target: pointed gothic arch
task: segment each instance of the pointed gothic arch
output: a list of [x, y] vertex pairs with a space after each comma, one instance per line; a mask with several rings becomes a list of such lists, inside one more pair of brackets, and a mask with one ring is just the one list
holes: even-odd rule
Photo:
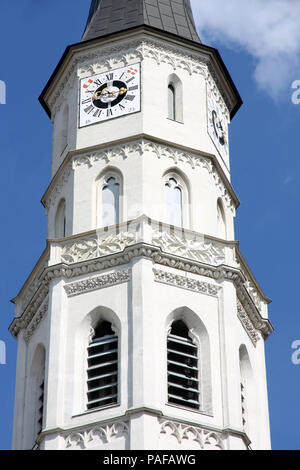
[[182, 82], [179, 77], [175, 74], [171, 74], [168, 78], [168, 119], [182, 123], [183, 123], [183, 86]]
[[164, 218], [166, 223], [170, 225], [182, 228], [189, 228], [190, 224], [190, 195], [189, 186], [184, 175], [176, 169], [168, 169], [163, 176], [164, 191], [165, 193], [165, 211]]
[[[193, 355], [196, 359], [192, 358], [192, 370], [197, 370], [198, 382], [198, 398], [199, 406], [187, 407], [207, 414], [212, 414], [212, 388], [211, 365], [211, 352], [210, 340], [207, 329], [199, 316], [192, 310], [185, 306], [176, 309], [168, 315], [166, 324], [167, 336], [166, 334], [167, 350], [167, 355], [166, 362], [168, 361], [169, 353], [168, 347], [170, 335], [172, 336], [174, 325], [180, 323], [183, 337], [185, 338], [185, 347], [195, 351], [191, 354], [187, 352], [189, 356]], [[167, 364], [167, 375], [170, 372]], [[196, 378], [195, 373], [192, 377]], [[182, 406], [186, 408], [183, 402]], [[168, 385], [171, 383], [167, 380]], [[179, 362], [177, 360], [172, 362]]]
[[55, 219], [55, 238], [62, 238], [66, 237], [66, 202], [64, 198], [59, 201], [56, 212]]
[[26, 395], [26, 405], [25, 426], [28, 431], [25, 436], [26, 441], [25, 444], [25, 448], [33, 448], [36, 440], [43, 427], [44, 410], [45, 402], [45, 380], [46, 350], [44, 344], [38, 344], [34, 352], [27, 380]]
[[227, 228], [226, 217], [223, 203], [221, 198], [218, 198], [217, 203], [217, 213], [218, 233], [218, 237], [225, 240], [227, 239]]
[[240, 380], [241, 388], [241, 409], [242, 425], [244, 430], [248, 436], [251, 441], [252, 432], [255, 428], [255, 418], [257, 411], [257, 405], [255, 395], [255, 391], [253, 371], [248, 351], [246, 345], [241, 345], [239, 349]]
[[96, 181], [96, 227], [105, 227], [115, 225], [117, 225], [123, 221], [123, 176], [118, 168], [110, 167], [101, 172]]
[[[86, 315], [76, 331], [76, 351], [74, 357], [74, 381], [76, 385], [76, 390], [74, 408], [74, 413], [81, 413], [88, 410], [92, 411], [96, 411], [120, 404], [121, 394], [121, 323], [117, 314], [109, 308], [102, 306], [98, 306]], [[103, 358], [109, 359], [104, 363]], [[112, 364], [105, 365], [108, 361]]]

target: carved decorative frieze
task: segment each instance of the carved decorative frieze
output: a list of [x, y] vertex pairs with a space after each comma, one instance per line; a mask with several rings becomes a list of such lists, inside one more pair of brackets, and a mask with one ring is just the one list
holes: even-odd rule
[[68, 296], [70, 297], [74, 296], [88, 292], [105, 288], [123, 283], [125, 283], [129, 281], [131, 277], [131, 270], [128, 269], [111, 273], [106, 275], [95, 277], [88, 279], [69, 284], [64, 287]]
[[245, 309], [237, 297], [237, 306], [238, 316], [253, 344], [256, 345], [260, 338], [252, 322]]
[[244, 267], [242, 260], [238, 254], [237, 252], [236, 254], [235, 260], [237, 266], [241, 271], [245, 277], [246, 281], [244, 285], [253, 301], [257, 308], [261, 313], [262, 310], [262, 300], [257, 288], [256, 287]]
[[110, 443], [114, 440], [120, 438], [126, 438], [129, 433], [129, 422], [122, 421], [100, 426], [96, 426], [76, 432], [73, 432], [64, 436], [64, 443], [65, 449], [73, 450], [74, 449], [85, 449], [94, 448], [98, 445], [102, 445]]
[[201, 75], [205, 77], [214, 93], [219, 105], [229, 121], [229, 110], [232, 106], [215, 72], [211, 66], [207, 55], [198, 51], [187, 50], [184, 46], [172, 45], [156, 38], [149, 40], [146, 36], [142, 36], [137, 40], [125, 40], [118, 44], [102, 45], [100, 56], [98, 47], [91, 48], [89, 52], [79, 53], [74, 55], [61, 78], [56, 86], [55, 91], [51, 96], [49, 100], [49, 105], [53, 115], [58, 111], [64, 98], [64, 94], [65, 90], [73, 86], [76, 77], [83, 78], [90, 75], [108, 71], [114, 68], [140, 62], [147, 58], [155, 61], [157, 65], [164, 63], [172, 66], [174, 71], [182, 69], [187, 71], [190, 75], [194, 74]]
[[214, 265], [219, 265], [225, 262], [225, 256], [224, 247], [210, 241], [205, 241], [204, 237], [197, 240], [191, 240], [172, 235], [170, 233], [157, 231], [152, 234], [152, 243], [161, 248], [163, 252], [174, 254], [178, 256], [195, 260]]
[[[24, 312], [20, 317], [16, 317], [10, 328], [11, 333], [15, 336], [23, 329], [27, 327], [34, 316], [42, 304], [49, 291], [49, 283], [55, 279], [71, 279], [75, 277], [90, 274], [130, 263], [135, 258], [143, 257], [152, 260], [155, 264], [180, 270], [185, 272], [207, 277], [216, 280], [229, 280], [233, 282], [236, 288], [238, 297], [253, 325], [256, 330], [260, 331], [265, 338], [269, 336], [273, 330], [272, 326], [268, 320], [262, 318], [253, 301], [246, 289], [244, 285], [245, 279], [241, 271], [233, 267], [228, 267], [223, 264], [217, 266], [212, 264], [208, 266], [206, 263], [196, 260], [183, 258], [171, 253], [162, 253], [161, 248], [156, 247], [142, 241], [138, 241], [134, 246], [126, 246], [122, 252], [123, 245], [119, 246], [116, 253], [107, 254], [104, 258], [99, 257], [90, 259], [91, 255], [89, 251], [84, 255], [86, 260], [81, 260], [83, 255], [77, 256], [77, 250], [73, 251], [74, 254], [69, 259], [78, 261], [71, 261], [71, 264], [60, 264], [45, 267], [42, 275], [39, 277], [37, 290]], [[96, 252], [92, 245], [93, 252], [93, 257]], [[130, 233], [130, 235], [135, 237], [135, 234]], [[129, 240], [135, 240], [134, 237]]]
[[186, 151], [149, 141], [144, 139], [139, 139], [141, 140], [130, 142], [126, 144], [112, 147], [76, 156], [73, 159], [73, 170], [83, 166], [90, 168], [94, 166], [98, 161], [103, 161], [107, 164], [118, 158], [126, 159], [133, 155], [142, 155], [148, 152], [153, 153], [158, 159], [167, 158], [173, 161], [176, 166], [179, 163], [187, 163], [194, 169], [198, 167], [203, 168], [211, 174], [214, 182], [225, 204], [235, 213], [235, 203], [213, 163], [209, 158]]
[[26, 343], [28, 343], [36, 329], [37, 329], [39, 325], [45, 316], [48, 312], [49, 299], [47, 297], [42, 305], [38, 311], [34, 316], [27, 327], [27, 329], [25, 325], [29, 322], [29, 318], [24, 322], [24, 326], [26, 329], [24, 333], [24, 339]]
[[175, 437], [179, 445], [184, 444], [186, 445], [190, 442], [195, 442], [198, 446], [200, 450], [225, 450], [225, 441], [224, 437], [221, 432], [211, 431], [206, 429], [202, 427], [194, 426], [184, 424], [174, 421], [162, 419], [159, 419], [160, 429], [160, 434], [166, 436], [166, 437], [171, 436]]
[[68, 181], [72, 171], [72, 165], [68, 164], [59, 178], [49, 197], [47, 201], [47, 207], [50, 207], [50, 205], [54, 206], [57, 199], [60, 195], [64, 187]]
[[124, 248], [135, 243], [136, 239], [136, 235], [128, 232], [122, 232], [117, 235], [112, 235], [105, 238], [101, 238], [96, 236], [86, 239], [81, 239], [63, 245], [61, 257], [62, 262], [71, 264], [108, 255], [113, 253], [122, 252]]
[[221, 287], [201, 281], [183, 276], [178, 275], [173, 273], [155, 269], [153, 269], [155, 281], [161, 283], [178, 287], [192, 291], [212, 296], [217, 297]]

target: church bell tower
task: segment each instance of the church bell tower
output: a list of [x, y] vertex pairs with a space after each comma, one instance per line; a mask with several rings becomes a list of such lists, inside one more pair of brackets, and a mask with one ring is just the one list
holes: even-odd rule
[[39, 99], [53, 124], [52, 180], [42, 199], [48, 223], [46, 248], [14, 302], [16, 314], [9, 329], [18, 342], [13, 449], [70, 450], [77, 449], [120, 450], [157, 449], [196, 450], [269, 449], [270, 441], [264, 343], [273, 330], [268, 318], [268, 300], [241, 254], [234, 232], [234, 220], [239, 202], [231, 183], [228, 126], [243, 102], [217, 50], [202, 44], [196, 29], [189, 0], [93, 0], [82, 41], [68, 47]]

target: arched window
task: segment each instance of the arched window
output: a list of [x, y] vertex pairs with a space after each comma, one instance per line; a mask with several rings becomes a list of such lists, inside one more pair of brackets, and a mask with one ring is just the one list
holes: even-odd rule
[[37, 386], [38, 390], [37, 411], [37, 434], [38, 434], [42, 431], [43, 427], [44, 405], [45, 380], [45, 364], [43, 361], [38, 379], [38, 383]]
[[218, 229], [218, 237], [223, 239], [227, 239], [227, 232], [226, 223], [225, 214], [223, 206], [221, 199], [218, 199], [217, 205], [217, 209]]
[[92, 338], [88, 348], [87, 388], [87, 410], [104, 407], [118, 403], [118, 336], [113, 330], [112, 324], [106, 321], [102, 321], [92, 332]]
[[241, 401], [241, 408], [242, 424], [245, 431], [251, 440], [251, 432], [254, 428], [253, 418], [255, 421], [255, 412], [256, 408], [254, 394], [255, 394], [254, 387], [253, 378], [253, 374], [248, 352], [245, 346], [241, 345], [239, 352], [240, 372]]
[[33, 448], [38, 436], [43, 429], [44, 414], [45, 406], [45, 394], [46, 390], [45, 383], [45, 377], [46, 351], [43, 345], [39, 343], [34, 353], [27, 379], [26, 392], [26, 407], [24, 411], [24, 426], [27, 431], [24, 436], [24, 446], [27, 448]]
[[182, 227], [183, 223], [182, 196], [182, 190], [179, 184], [178, 185], [178, 180], [173, 177], [169, 177], [165, 184], [166, 197], [166, 201], [167, 223], [178, 227]]
[[115, 225], [119, 223], [119, 214], [120, 208], [119, 210], [120, 198], [120, 185], [115, 177], [112, 176], [106, 179], [102, 189], [102, 218], [103, 226]]
[[63, 153], [67, 146], [68, 142], [69, 121], [69, 106], [66, 104], [63, 111], [63, 116], [61, 141], [61, 153]]
[[172, 120], [174, 120], [176, 119], [176, 115], [175, 96], [175, 91], [174, 86], [170, 84], [168, 87], [168, 118]]
[[199, 348], [189, 336], [189, 330], [185, 323], [181, 320], [173, 321], [170, 332], [167, 338], [167, 352], [168, 364], [167, 368], [168, 374], [168, 403], [190, 408], [196, 410], [200, 409], [199, 367]]
[[103, 227], [107, 227], [112, 225], [116, 225], [122, 222], [123, 206], [123, 199], [122, 195], [123, 189], [123, 178], [118, 169], [112, 168], [108, 168], [97, 177], [96, 184], [96, 218], [95, 216], [97, 228]]
[[168, 118], [174, 121], [183, 123], [183, 89], [182, 82], [176, 74], [173, 74], [168, 77]]
[[62, 238], [66, 236], [66, 206], [65, 199], [62, 199], [59, 203], [56, 214], [55, 221], [55, 237], [58, 238]]

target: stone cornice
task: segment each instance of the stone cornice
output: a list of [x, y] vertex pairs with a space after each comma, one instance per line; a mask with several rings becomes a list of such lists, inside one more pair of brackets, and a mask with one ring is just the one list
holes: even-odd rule
[[187, 163], [194, 169], [199, 166], [205, 168], [212, 176], [216, 185], [219, 189], [225, 203], [231, 207], [234, 212], [240, 203], [232, 186], [217, 159], [213, 154], [208, 154], [195, 149], [176, 144], [145, 134], [138, 134], [125, 139], [109, 142], [96, 146], [84, 149], [79, 149], [68, 153], [64, 161], [53, 178], [49, 186], [41, 199], [42, 204], [47, 207], [54, 203], [64, 183], [70, 176], [71, 172], [83, 166], [91, 167], [98, 161], [102, 160], [106, 163], [110, 163], [116, 156], [123, 156], [125, 158], [135, 151], [141, 152], [151, 151], [159, 158], [165, 158], [172, 159], [175, 165], [182, 163]]
[[255, 328], [261, 332], [265, 339], [273, 330], [269, 321], [262, 318], [258, 310], [246, 289], [244, 285], [245, 279], [241, 271], [235, 268], [224, 265], [214, 266], [162, 252], [162, 249], [146, 243], [137, 243], [137, 244], [127, 247], [120, 253], [116, 253], [71, 264], [63, 263], [45, 268], [43, 273], [39, 280], [37, 291], [21, 317], [15, 318], [10, 326], [10, 330], [13, 335], [18, 336], [19, 332], [28, 326], [32, 320], [42, 304], [49, 291], [49, 284], [55, 279], [71, 279], [74, 277], [116, 267], [117, 266], [128, 264], [135, 258], [143, 257], [153, 261], [156, 264], [177, 269], [217, 280], [230, 280], [235, 284], [238, 297]]
[[177, 287], [188, 290], [190, 291], [208, 295], [213, 297], [217, 297], [221, 287], [214, 284], [208, 283], [176, 274], [173, 272], [169, 272], [161, 270], [154, 269], [153, 268], [154, 278], [156, 282]]
[[37, 440], [37, 448], [39, 448], [46, 436], [57, 435], [63, 437], [63, 442], [67, 449], [75, 445], [79, 445], [83, 448], [87, 448], [92, 439], [96, 436], [106, 443], [118, 435], [128, 435], [130, 431], [130, 422], [133, 417], [142, 413], [150, 415], [157, 418], [161, 435], [170, 432], [176, 437], [179, 443], [186, 439], [191, 438], [200, 444], [200, 448], [211, 447], [210, 437], [213, 441], [213, 444], [222, 447], [226, 447], [226, 442], [229, 436], [234, 436], [242, 438], [247, 448], [251, 443], [246, 433], [242, 430], [231, 428], [222, 428], [201, 423], [169, 416], [156, 409], [148, 408], [138, 408], [136, 409], [129, 409], [125, 414], [91, 424], [64, 428], [61, 427], [45, 429], [39, 436]]
[[[68, 47], [66, 51], [40, 97], [40, 102], [50, 115], [64, 91], [72, 77], [75, 78], [75, 68], [96, 57], [101, 60], [106, 59], [106, 66], [109, 71], [114, 65], [115, 55], [119, 54], [121, 60], [126, 64], [130, 63], [130, 53], [134, 47], [142, 60], [147, 56], [144, 45], [148, 43], [153, 52], [160, 47], [164, 49], [167, 56], [172, 56], [170, 63], [175, 69], [176, 65], [176, 56], [183, 55], [178, 61], [178, 65], [192, 59], [198, 63], [203, 63], [207, 70], [206, 74], [217, 84], [214, 88], [222, 97], [233, 116], [242, 103], [240, 96], [217, 50], [207, 46], [189, 41], [181, 40], [168, 33], [157, 32], [151, 28], [142, 27], [92, 41], [79, 43]], [[101, 44], [101, 57], [99, 57], [99, 48]], [[153, 55], [153, 59], [157, 60], [157, 56]]]
[[127, 270], [118, 271], [108, 274], [100, 276], [94, 277], [84, 280], [65, 285], [64, 288], [66, 292], [68, 297], [73, 297], [84, 293], [93, 291], [117, 285], [128, 282], [131, 278], [131, 270], [127, 269]]

